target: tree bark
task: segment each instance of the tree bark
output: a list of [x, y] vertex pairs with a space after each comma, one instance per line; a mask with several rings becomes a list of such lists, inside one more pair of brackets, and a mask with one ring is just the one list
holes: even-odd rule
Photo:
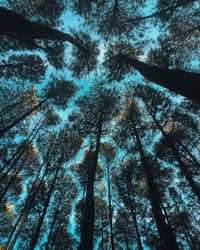
[[134, 226], [137, 238], [138, 250], [143, 250], [143, 248], [140, 234], [137, 220], [136, 213], [134, 210], [134, 207], [133, 202], [131, 198], [131, 194], [129, 184], [127, 180], [126, 181], [127, 196], [128, 195], [130, 209], [131, 211], [130, 210], [133, 220]]
[[29, 247], [30, 250], [34, 250], [38, 240], [40, 232], [44, 219], [45, 216], [51, 199], [51, 197], [53, 193], [56, 182], [60, 169], [60, 167], [62, 163], [63, 159], [63, 154], [60, 158], [55, 175], [52, 182], [50, 189], [48, 193], [47, 199], [46, 199], [42, 213], [39, 219], [39, 221], [35, 231], [35, 233], [33, 233]]
[[94, 207], [94, 185], [96, 172], [98, 161], [98, 157], [100, 149], [100, 145], [102, 129], [102, 112], [98, 123], [98, 130], [96, 140], [96, 145], [92, 162], [89, 168], [87, 184], [87, 187], [84, 210], [84, 214], [81, 233], [81, 241], [79, 249], [82, 250], [93, 250], [93, 244], [94, 224], [94, 212], [95, 214]]
[[[0, 179], [0, 184], [8, 174], [17, 163], [18, 161], [26, 150], [27, 150], [29, 146], [33, 141], [37, 134], [41, 128], [43, 124], [43, 122], [37, 129], [38, 124], [39, 124], [41, 120], [41, 118], [37, 124], [36, 124], [31, 133], [28, 137], [23, 144], [11, 158], [5, 163], [0, 172], [2, 175]], [[3, 172], [10, 163], [13, 159], [14, 161], [8, 169], [7, 169], [6, 173], [3, 174]], [[15, 156], [17, 156], [15, 160], [14, 160]], [[33, 134], [33, 137], [31, 138], [31, 137]], [[32, 139], [31, 140], [29, 140], [30, 138]], [[35, 135], [34, 133], [35, 131]]]
[[107, 161], [106, 165], [107, 169], [107, 173], [108, 189], [108, 195], [109, 211], [109, 220], [110, 228], [111, 242], [111, 246], [112, 250], [116, 249], [115, 248], [114, 240], [113, 229], [112, 214], [112, 206], [111, 197], [110, 182], [110, 171], [109, 166]]
[[121, 55], [122, 60], [132, 66], [134, 69], [138, 70], [143, 77], [152, 82], [178, 94], [194, 101], [198, 103], [200, 103], [200, 73], [194, 73], [181, 70], [168, 69], [155, 66], [151, 66], [125, 55]]
[[42, 104], [43, 104], [49, 99], [47, 98], [46, 98], [43, 100], [38, 104], [32, 108], [24, 114], [9, 125], [4, 128], [1, 130], [0, 131], [0, 138], [2, 137], [9, 131], [18, 124], [26, 118], [32, 113], [42, 106]]
[[153, 175], [151, 167], [145, 155], [140, 138], [138, 131], [136, 127], [133, 119], [132, 118], [132, 123], [133, 129], [135, 136], [142, 164], [143, 167], [147, 178], [147, 184], [151, 203], [153, 212], [157, 227], [161, 242], [162, 248], [164, 250], [178, 250], [179, 248], [177, 244], [176, 239], [173, 233], [170, 229], [166, 222], [160, 206], [159, 192], [153, 178]]
[[147, 110], [152, 119], [158, 128], [161, 132], [164, 137], [164, 138], [172, 152], [175, 158], [178, 163], [181, 170], [189, 184], [193, 192], [197, 197], [200, 202], [200, 190], [196, 183], [195, 183], [191, 174], [188, 170], [186, 166], [182, 160], [180, 156], [178, 151], [175, 146], [172, 139], [170, 138], [159, 123], [156, 118], [152, 113], [150, 109], [151, 108], [147, 108]]
[[191, 3], [195, 2], [195, 0], [183, 0], [179, 2], [177, 2], [177, 3], [173, 5], [163, 9], [155, 12], [149, 15], [145, 16], [141, 16], [133, 18], [124, 18], [126, 22], [136, 22], [148, 19], [155, 17], [161, 17], [165, 15], [166, 15], [167, 12], [173, 11], [180, 7], [185, 6], [183, 5], [187, 5]]
[[12, 104], [4, 108], [0, 111], [0, 117], [1, 117], [8, 112], [14, 108], [18, 105], [22, 103], [22, 101], [17, 101]]
[[57, 205], [54, 213], [53, 218], [52, 224], [50, 230], [47, 241], [45, 248], [47, 250], [49, 250], [49, 246], [51, 239], [55, 224], [58, 216], [60, 203], [62, 198], [62, 192], [61, 192], [59, 197]]
[[101, 231], [102, 243], [101, 241], [102, 250], [104, 250], [104, 218], [103, 203], [103, 192], [101, 192]]
[[88, 50], [76, 39], [69, 34], [60, 31], [46, 26], [44, 25], [33, 22], [28, 19], [20, 14], [19, 14], [14, 11], [7, 9], [3, 7], [0, 7], [0, 33], [12, 36], [16, 36], [18, 39], [26, 41], [26, 39], [29, 44], [34, 44], [34, 39], [45, 39], [54, 40], [65, 41], [69, 42], [76, 47], [81, 50], [87, 53], [88, 53]]
[[4, 197], [7, 193], [8, 191], [11, 187], [17, 177], [17, 176], [23, 167], [25, 163], [29, 156], [27, 154], [26, 156], [22, 162], [21, 161], [20, 166], [13, 176], [10, 177], [10, 180], [9, 180], [7, 185], [4, 189], [2, 193], [1, 195], [0, 193], [0, 203], [1, 203]]
[[[29, 193], [24, 207], [10, 235], [6, 244], [6, 249], [11, 250], [13, 249], [16, 242], [19, 236], [28, 217], [30, 210], [31, 210], [35, 195], [36, 195], [46, 175], [48, 171], [48, 167], [51, 161], [53, 154], [53, 150], [51, 155], [47, 162], [47, 165], [37, 188], [35, 190], [35, 185], [37, 182], [39, 178], [44, 164], [49, 155], [49, 151], [48, 151], [44, 161], [33, 184]], [[19, 227], [13, 239], [13, 241], [12, 238], [14, 233], [19, 223], [20, 223]], [[10, 241], [12, 240], [12, 242]]]

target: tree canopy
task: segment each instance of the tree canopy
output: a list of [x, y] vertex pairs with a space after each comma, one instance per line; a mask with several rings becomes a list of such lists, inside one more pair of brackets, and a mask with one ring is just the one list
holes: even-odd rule
[[0, 12], [0, 147], [0, 249], [10, 250], [15, 249], [56, 249], [91, 250], [95, 249], [180, 250], [198, 250], [200, 245], [200, 145], [199, 141], [200, 135], [200, 73], [199, 69], [200, 47], [200, 3], [196, 0], [83, 0], [57, 1], [43, 0], [1, 0]]

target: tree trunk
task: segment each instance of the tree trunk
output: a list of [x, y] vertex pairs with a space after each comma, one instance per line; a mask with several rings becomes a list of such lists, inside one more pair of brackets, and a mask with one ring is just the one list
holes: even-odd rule
[[193, 192], [197, 197], [200, 202], [200, 190], [196, 183], [195, 183], [191, 174], [187, 169], [187, 168], [181, 158], [178, 151], [175, 146], [172, 139], [168, 136], [153, 114], [152, 113], [148, 107], [147, 110], [149, 114], [152, 118], [158, 128], [161, 132], [164, 137], [164, 138], [172, 152], [175, 158], [178, 163], [181, 170], [189, 184], [190, 185]]
[[42, 104], [46, 102], [48, 99], [49, 98], [45, 98], [45, 99], [35, 106], [28, 111], [24, 114], [9, 125], [1, 130], [0, 131], [0, 138], [2, 137], [10, 130], [26, 118], [32, 113], [42, 106]]
[[39, 177], [43, 167], [43, 164], [42, 164], [38, 173], [33, 183], [30, 191], [26, 200], [26, 201], [25, 205], [20, 214], [20, 215], [17, 220], [8, 238], [6, 245], [6, 249], [8, 249], [8, 247], [10, 244], [15, 231], [22, 217], [24, 212], [25, 212], [28, 205], [28, 201], [30, 200], [32, 193], [36, 183], [37, 183]]
[[[17, 163], [18, 161], [26, 150], [27, 150], [29, 146], [33, 141], [37, 134], [41, 128], [43, 124], [43, 122], [39, 127], [38, 129], [37, 126], [41, 120], [39, 120], [39, 121], [33, 129], [31, 133], [23, 144], [21, 148], [20, 146], [19, 148], [15, 154], [5, 163], [0, 172], [1, 173], [2, 173], [4, 175], [2, 175], [0, 179], [0, 184], [8, 174]], [[18, 155], [14, 161], [4, 174], [3, 172], [11, 161], [15, 158], [16, 155]], [[28, 141], [31, 137], [33, 135], [32, 139], [29, 141]], [[33, 136], [34, 131], [35, 133]], [[36, 131], [36, 127], [37, 129]]]
[[130, 208], [132, 217], [133, 219], [134, 226], [137, 238], [138, 250], [143, 250], [143, 248], [140, 234], [139, 230], [138, 225], [136, 214], [135, 210], [134, 212], [134, 207], [133, 202], [131, 198], [131, 195], [128, 181], [126, 181], [127, 195], [128, 195], [129, 203]]
[[197, 245], [196, 247], [193, 243], [193, 238], [190, 231], [190, 228], [185, 221], [185, 220], [181, 212], [180, 211], [181, 203], [182, 202], [178, 203], [175, 198], [172, 198], [175, 204], [175, 207], [178, 214], [181, 222], [184, 228], [185, 228], [185, 232], [184, 232], [186, 240], [187, 241], [189, 246], [190, 246], [191, 250], [197, 250]]
[[10, 180], [9, 180], [7, 185], [4, 189], [2, 194], [0, 194], [0, 203], [1, 203], [4, 197], [7, 193], [9, 189], [10, 189], [16, 178], [19, 173], [23, 167], [25, 163], [29, 156], [27, 154], [26, 156], [22, 162], [21, 161], [20, 166], [13, 176], [10, 177]]
[[48, 250], [49, 250], [49, 246], [51, 239], [53, 230], [58, 216], [60, 203], [62, 198], [62, 192], [61, 192], [59, 197], [55, 211], [53, 217], [53, 219], [50, 231], [48, 237], [45, 249]]
[[36, 39], [45, 39], [54, 40], [65, 41], [69, 42], [76, 47], [81, 50], [87, 53], [88, 53], [88, 50], [76, 39], [69, 34], [60, 31], [46, 26], [41, 24], [38, 24], [29, 20], [25, 17], [19, 14], [14, 11], [7, 9], [3, 7], [0, 7], [0, 33], [8, 35], [13, 36], [21, 40], [27, 41], [28, 43], [33, 45], [34, 44], [33, 40]]
[[83, 217], [84, 213], [84, 209], [85, 205], [84, 207], [85, 202], [85, 198], [86, 188], [86, 183], [84, 183], [84, 186], [82, 200], [81, 211], [80, 226], [80, 235], [81, 233], [82, 229]]
[[200, 167], [200, 163], [194, 156], [191, 152], [187, 147], [188, 146], [186, 146], [181, 143], [180, 144], [188, 155], [190, 155], [188, 156], [192, 159], [193, 163], [198, 164], [196, 165]]
[[[51, 155], [47, 162], [47, 165], [44, 172], [39, 184], [35, 190], [35, 185], [37, 182], [39, 178], [44, 164], [49, 155], [49, 152], [47, 152], [47, 154], [43, 163], [33, 184], [26, 201], [26, 203], [12, 231], [6, 244], [8, 250], [12, 250], [20, 234], [27, 219], [30, 211], [31, 210], [35, 195], [36, 195], [48, 171], [48, 167], [51, 161], [53, 153], [53, 150]], [[19, 223], [20, 223], [20, 225], [15, 235], [13, 241], [12, 239], [15, 229], [16, 229]], [[12, 240], [12, 242], [10, 241]], [[10, 248], [9, 246], [10, 244]], [[10, 243], [11, 242], [11, 245]]]
[[109, 211], [109, 220], [110, 228], [111, 242], [111, 246], [112, 250], [116, 249], [115, 248], [114, 241], [113, 229], [112, 214], [112, 206], [111, 197], [110, 182], [110, 171], [109, 167], [108, 162], [106, 163], [107, 169], [107, 173], [108, 189], [108, 195]]
[[102, 113], [98, 123], [98, 130], [96, 140], [96, 145], [93, 158], [90, 166], [89, 167], [87, 183], [87, 187], [84, 210], [84, 214], [81, 233], [81, 241], [79, 249], [82, 250], [93, 250], [93, 244], [94, 224], [94, 215], [95, 211], [94, 210], [94, 185], [97, 166], [98, 162], [98, 158], [100, 147], [101, 136], [102, 130]]
[[103, 211], [104, 213], [103, 208], [103, 201], [102, 203], [103, 199], [102, 201], [103, 197], [103, 192], [101, 192], [101, 231], [102, 243], [101, 241], [102, 250], [104, 250], [104, 214]]
[[155, 66], [151, 66], [125, 55], [120, 56], [124, 62], [127, 63], [140, 72], [140, 74], [148, 80], [155, 83], [176, 93], [194, 101], [198, 103], [200, 103], [200, 73], [194, 73], [181, 70], [175, 70], [163, 68]]
[[134, 18], [125, 18], [125, 21], [128, 22], [136, 22], [148, 19], [155, 17], [161, 17], [165, 15], [166, 15], [167, 12], [173, 11], [180, 7], [185, 6], [183, 5], [187, 5], [191, 3], [195, 2], [195, 0], [184, 0], [180, 1], [179, 3], [179, 1], [175, 4], [166, 8], [157, 11], [152, 14], [146, 16], [142, 16]]
[[159, 192], [153, 178], [153, 175], [151, 167], [145, 155], [140, 138], [138, 131], [136, 127], [133, 118], [132, 120], [132, 124], [140, 156], [141, 160], [147, 179], [147, 184], [150, 198], [153, 212], [157, 227], [161, 242], [162, 248], [164, 250], [178, 250], [179, 248], [176, 241], [175, 237], [173, 233], [170, 229], [166, 222], [160, 206]]
[[8, 112], [14, 108], [18, 105], [22, 103], [22, 101], [16, 101], [15, 103], [11, 104], [8, 106], [4, 108], [0, 111], [0, 117], [1, 117]]
[[55, 175], [52, 182], [50, 189], [48, 193], [47, 199], [46, 199], [42, 213], [39, 219], [39, 221], [35, 231], [35, 233], [33, 233], [29, 247], [30, 250], [34, 250], [38, 240], [40, 232], [44, 219], [45, 216], [51, 199], [51, 197], [53, 193], [56, 182], [63, 159], [63, 154], [60, 158]]

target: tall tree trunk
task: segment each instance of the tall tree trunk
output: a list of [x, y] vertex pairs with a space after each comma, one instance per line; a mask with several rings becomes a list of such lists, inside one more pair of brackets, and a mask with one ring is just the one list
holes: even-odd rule
[[[183, 216], [180, 210], [181, 204], [181, 203], [182, 202], [178, 203], [175, 198], [172, 198], [174, 202], [176, 210], [179, 216], [181, 222], [185, 230], [184, 232], [186, 240], [187, 241], [189, 246], [190, 246], [191, 250], [199, 250], [196, 248], [198, 247], [194, 245], [193, 242], [194, 239], [193, 238], [190, 231], [190, 228], [187, 224], [184, 217]], [[180, 198], [181, 200], [181, 197]]]
[[[33, 184], [30, 191], [28, 196], [24, 207], [12, 231], [6, 244], [6, 249], [11, 250], [13, 249], [16, 242], [18, 238], [22, 231], [24, 224], [25, 224], [28, 217], [30, 211], [33, 205], [33, 203], [35, 196], [40, 188], [41, 184], [42, 184], [45, 177], [48, 171], [48, 168], [51, 161], [53, 155], [53, 151], [52, 150], [52, 154], [48, 160], [46, 166], [45, 170], [39, 183], [39, 184], [35, 190], [35, 185], [37, 182], [40, 176], [40, 174], [43, 168], [43, 166], [45, 163], [45, 162], [49, 155], [49, 152], [47, 152], [47, 154], [43, 163]], [[12, 238], [14, 233], [14, 232], [19, 224], [19, 227], [13, 239], [13, 241]], [[12, 242], [11, 241], [12, 239]]]
[[48, 99], [49, 98], [45, 98], [45, 99], [35, 106], [28, 111], [20, 117], [18, 118], [13, 122], [12, 123], [1, 130], [0, 131], [0, 138], [2, 137], [10, 130], [26, 118], [30, 115], [35, 111], [41, 107], [43, 103], [45, 103]]
[[13, 109], [17, 106], [23, 102], [21, 101], [18, 101], [14, 102], [15, 103], [9, 105], [1, 110], [0, 113], [0, 117], [1, 117], [8, 112]]
[[112, 206], [111, 195], [110, 180], [110, 171], [108, 161], [106, 164], [107, 170], [107, 174], [108, 190], [108, 197], [109, 213], [109, 220], [110, 228], [111, 242], [111, 246], [112, 250], [116, 249], [115, 248], [114, 240], [113, 229], [112, 214]]
[[101, 192], [101, 231], [102, 243], [101, 241], [102, 250], [104, 250], [104, 218], [103, 203], [103, 192]]
[[84, 182], [83, 193], [82, 200], [81, 211], [80, 226], [80, 233], [81, 235], [82, 227], [84, 213], [85, 204], [85, 200], [86, 186], [86, 182]]
[[130, 210], [133, 220], [135, 230], [137, 238], [136, 236], [138, 248], [138, 250], [143, 250], [143, 248], [140, 234], [139, 230], [138, 223], [135, 210], [134, 207], [133, 202], [131, 198], [131, 194], [129, 185], [129, 181], [127, 179], [126, 182], [126, 186], [127, 192], [129, 203]]
[[20, 214], [20, 215], [15, 223], [14, 227], [13, 227], [11, 232], [10, 233], [10, 234], [6, 243], [6, 249], [8, 249], [8, 247], [10, 244], [13, 237], [15, 231], [18, 225], [19, 224], [24, 212], [25, 212], [28, 205], [28, 201], [30, 200], [32, 193], [36, 183], [37, 183], [38, 180], [42, 170], [43, 166], [43, 164], [42, 164], [36, 177], [33, 183], [30, 191], [26, 200], [26, 202], [23, 209], [22, 210]]
[[134, 22], [132, 23], [148, 19], [155, 17], [161, 17], [165, 15], [166, 15], [167, 12], [173, 11], [180, 7], [185, 6], [183, 5], [187, 5], [196, 1], [197, 0], [183, 0], [181, 1], [179, 3], [179, 1], [173, 5], [172, 5], [161, 10], [159, 10], [155, 12], [152, 14], [145, 16], [141, 16], [133, 18], [125, 18], [125, 21], [130, 22]]
[[165, 141], [167, 142], [168, 146], [171, 150], [175, 158], [178, 163], [181, 170], [189, 184], [193, 192], [197, 197], [200, 202], [200, 190], [196, 183], [195, 183], [191, 174], [188, 170], [186, 166], [182, 160], [177, 149], [176, 148], [173, 141], [170, 136], [167, 135], [167, 134], [159, 123], [156, 118], [153, 114], [149, 108], [147, 108], [147, 110], [149, 114], [152, 118], [154, 122], [158, 128], [161, 132], [164, 137]]
[[154, 216], [156, 223], [161, 242], [162, 248], [164, 250], [178, 250], [179, 248], [177, 244], [176, 239], [173, 233], [170, 229], [166, 222], [163, 214], [160, 205], [159, 193], [156, 185], [154, 181], [152, 170], [150, 165], [145, 155], [138, 131], [135, 124], [133, 119], [132, 118], [132, 123], [133, 129], [135, 136], [141, 160], [147, 179], [147, 183], [149, 194], [150, 199]]
[[0, 195], [0, 203], [1, 203], [5, 195], [7, 194], [8, 190], [9, 190], [16, 179], [19, 173], [23, 167], [29, 156], [27, 154], [26, 156], [22, 162], [20, 163], [20, 167], [18, 169], [14, 174], [14, 175], [11, 176], [9, 181], [8, 182], [7, 186], [5, 187], [3, 191]]
[[200, 73], [194, 73], [181, 70], [175, 70], [163, 68], [155, 66], [151, 66], [125, 55], [121, 55], [121, 59], [126, 63], [127, 63], [140, 72], [142, 76], [146, 78], [146, 79], [172, 91], [176, 93], [194, 101], [198, 103], [200, 103]]
[[[17, 163], [23, 154], [28, 148], [29, 146], [33, 141], [41, 128], [43, 124], [43, 122], [38, 128], [37, 127], [38, 123], [36, 125], [27, 139], [26, 138], [25, 144], [22, 145], [25, 147], [19, 148], [19, 150], [14, 154], [15, 156], [17, 152], [19, 153], [16, 158], [4, 174], [3, 173], [0, 179], [0, 184]], [[1, 170], [1, 174], [4, 171], [7, 166], [7, 165], [8, 160]], [[28, 138], [30, 139], [31, 138], [30, 142], [29, 140], [28, 142]], [[33, 136], [32, 138], [31, 139], [32, 134]], [[34, 136], [33, 134], [35, 132]], [[26, 144], [27, 141], [27, 146]], [[22, 150], [21, 152], [19, 151]], [[35, 129], [37, 128], [37, 130]]]
[[96, 140], [96, 145], [91, 165], [89, 167], [88, 171], [87, 188], [85, 202], [84, 216], [82, 225], [81, 236], [81, 240], [79, 249], [82, 250], [93, 250], [93, 244], [94, 224], [94, 212], [95, 214], [94, 207], [94, 185], [96, 172], [98, 161], [98, 157], [100, 149], [100, 145], [102, 129], [102, 112], [98, 123], [98, 130]]
[[181, 143], [180, 144], [191, 159], [192, 159], [193, 163], [194, 163], [198, 166], [200, 167], [200, 163], [194, 156], [188, 148], [188, 147], [184, 145]]
[[59, 197], [55, 211], [53, 217], [53, 219], [50, 230], [47, 241], [45, 248], [47, 250], [49, 250], [49, 246], [51, 239], [54, 228], [59, 212], [59, 207], [61, 202], [62, 196], [62, 192], [61, 192]]
[[69, 42], [76, 47], [83, 51], [88, 53], [88, 51], [83, 45], [83, 44], [69, 34], [60, 31], [46, 26], [41, 24], [37, 24], [37, 23], [31, 21], [25, 17], [19, 14], [14, 11], [7, 9], [3, 7], [0, 7], [0, 33], [12, 36], [16, 35], [15, 36], [15, 37], [21, 40], [27, 41], [28, 43], [33, 45], [33, 40], [36, 39], [45, 39], [54, 40], [65, 41]]
[[51, 197], [53, 193], [56, 182], [60, 169], [63, 159], [63, 155], [62, 155], [59, 160], [56, 172], [54, 177], [46, 200], [44, 206], [41, 216], [39, 217], [39, 221], [36, 228], [35, 233], [33, 233], [29, 247], [30, 250], [34, 250], [35, 246], [37, 243], [39, 236], [40, 232], [44, 219], [45, 216], [51, 199]]
[[20, 158], [22, 154], [21, 154], [25, 147], [25, 149], [27, 149], [29, 144], [28, 145], [26, 144], [30, 142], [31, 135], [32, 136], [37, 128], [38, 124], [41, 122], [42, 118], [36, 123], [36, 124], [34, 128], [33, 128], [31, 132], [24, 142], [23, 141], [22, 145], [20, 145], [16, 152], [12, 155], [12, 157], [7, 160], [3, 166], [0, 171], [0, 174], [4, 173], [3, 172], [7, 167], [14, 159], [18, 154], [20, 154]]

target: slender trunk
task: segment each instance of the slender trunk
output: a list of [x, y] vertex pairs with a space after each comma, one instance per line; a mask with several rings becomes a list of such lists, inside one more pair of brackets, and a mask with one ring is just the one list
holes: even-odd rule
[[40, 232], [44, 219], [45, 216], [51, 199], [51, 197], [53, 193], [56, 182], [60, 169], [60, 167], [62, 163], [63, 159], [63, 155], [62, 155], [59, 161], [56, 172], [54, 177], [46, 200], [44, 206], [41, 216], [40, 216], [38, 224], [36, 228], [35, 233], [33, 233], [29, 247], [30, 250], [34, 250], [35, 246], [37, 243], [39, 236]]
[[200, 163], [194, 156], [187, 147], [188, 146], [186, 146], [181, 143], [180, 144], [183, 148], [185, 151], [193, 161], [195, 164], [198, 164], [196, 165], [200, 167]]
[[38, 180], [42, 170], [44, 163], [44, 161], [40, 168], [38, 173], [33, 183], [30, 191], [26, 200], [26, 201], [25, 205], [20, 214], [20, 215], [17, 220], [8, 238], [6, 245], [6, 249], [8, 249], [8, 247], [10, 244], [13, 237], [15, 231], [23, 215], [23, 214], [25, 211], [28, 205], [28, 201], [30, 200], [32, 193], [36, 183], [37, 183]]
[[104, 221], [103, 206], [103, 192], [101, 192], [101, 232], [102, 240], [101, 244], [102, 246], [102, 250], [104, 249]]
[[106, 165], [107, 169], [107, 173], [108, 189], [108, 195], [109, 211], [109, 220], [110, 228], [111, 242], [111, 246], [112, 250], [116, 249], [115, 248], [114, 239], [113, 230], [112, 215], [112, 204], [111, 197], [110, 182], [110, 171], [108, 161]]
[[131, 198], [131, 195], [128, 181], [126, 181], [127, 195], [128, 195], [129, 203], [130, 208], [132, 217], [133, 219], [134, 226], [137, 238], [138, 250], [143, 250], [143, 248], [140, 234], [137, 220], [136, 213], [134, 210], [135, 210], [134, 207], [133, 202]]
[[138, 131], [136, 127], [133, 118], [132, 120], [132, 124], [140, 156], [141, 160], [147, 179], [147, 184], [150, 198], [153, 212], [157, 227], [161, 242], [162, 248], [164, 250], [178, 250], [179, 248], [176, 241], [175, 237], [173, 233], [170, 229], [166, 222], [160, 206], [159, 192], [153, 178], [153, 175], [151, 167], [145, 155], [143, 148]]
[[[41, 118], [36, 124], [35, 126], [29, 135], [23, 143], [23, 144], [19, 146], [18, 150], [13, 154], [11, 158], [7, 160], [3, 166], [0, 171], [0, 173], [1, 175], [6, 168], [14, 159], [19, 153], [21, 158], [22, 152], [25, 148], [25, 150], [27, 149], [29, 144], [26, 144], [30, 142], [30, 139], [31, 137], [34, 133], [37, 128], [38, 124], [41, 122], [42, 118]], [[40, 127], [41, 129], [42, 124]]]
[[151, 66], [125, 55], [121, 55], [121, 59], [125, 62], [132, 66], [132, 67], [140, 72], [140, 74], [148, 80], [155, 83], [176, 93], [194, 101], [198, 103], [200, 103], [200, 73], [194, 73], [181, 70], [175, 70], [163, 68], [155, 66]]
[[193, 243], [193, 238], [192, 238], [187, 225], [185, 222], [185, 221], [178, 207], [176, 207], [176, 208], [178, 212], [178, 214], [183, 226], [185, 229], [184, 233], [186, 241], [187, 241], [189, 246], [190, 246], [191, 250], [195, 250], [197, 249], [195, 245], [193, 247], [192, 241]]
[[[14, 227], [12, 232], [6, 245], [8, 250], [12, 250], [19, 236], [28, 217], [30, 211], [33, 205], [33, 203], [35, 196], [40, 188], [46, 175], [47, 174], [49, 165], [51, 161], [53, 154], [53, 150], [51, 156], [48, 160], [45, 171], [44, 172], [39, 184], [36, 189], [34, 189], [37, 182], [40, 176], [40, 174], [44, 164], [45, 164], [46, 158], [45, 159], [36, 178], [34, 182], [27, 198], [26, 203]], [[15, 229], [16, 229], [19, 223], [20, 223], [19, 227], [15, 235], [13, 241], [12, 239]], [[48, 154], [47, 152], [47, 158], [48, 156], [49, 152]], [[12, 243], [11, 241], [12, 240]]]
[[24, 114], [9, 125], [4, 128], [1, 130], [0, 131], [0, 138], [2, 137], [10, 130], [26, 118], [39, 108], [41, 107], [43, 103], [45, 103], [48, 99], [49, 98], [45, 98], [45, 99], [35, 106], [28, 111]]
[[179, 2], [178, 2], [175, 4], [171, 6], [165, 8], [161, 10], [157, 11], [152, 14], [146, 16], [142, 16], [134, 18], [125, 18], [125, 21], [128, 22], [136, 22], [148, 19], [155, 17], [161, 17], [165, 15], [166, 15], [167, 12], [173, 11], [180, 7], [185, 6], [183, 5], [187, 5], [191, 3], [195, 2], [195, 0], [183, 0]]
[[18, 105], [22, 103], [22, 101], [18, 101], [4, 108], [0, 111], [0, 117], [1, 117], [8, 112], [13, 109]]
[[100, 147], [101, 136], [102, 130], [102, 112], [98, 123], [98, 130], [96, 140], [96, 145], [91, 165], [90, 165], [88, 173], [87, 186], [86, 196], [85, 201], [85, 206], [83, 222], [83, 229], [81, 232], [81, 241], [79, 249], [82, 250], [92, 250], [93, 248], [93, 244], [94, 224], [94, 185], [97, 166]]
[[62, 192], [61, 192], [58, 200], [56, 208], [54, 214], [52, 223], [50, 231], [48, 237], [45, 249], [47, 250], [49, 249], [49, 245], [51, 240], [53, 230], [58, 216], [60, 203], [61, 203], [62, 196]]
[[[26, 150], [27, 150], [29, 146], [33, 141], [41, 128], [42, 125], [35, 131], [36, 126], [35, 128], [34, 128], [32, 132], [36, 132], [35, 133], [31, 139], [28, 143], [27, 145], [23, 145], [26, 147], [22, 148], [22, 151], [21, 151], [13, 162], [7, 170], [1, 177], [0, 179], [0, 183], [3, 182], [4, 179], [17, 163], [18, 161]], [[7, 166], [8, 165], [4, 165], [3, 170], [2, 168], [1, 173]]]
[[20, 166], [13, 176], [10, 177], [10, 180], [9, 180], [7, 185], [4, 189], [2, 194], [0, 194], [0, 203], [1, 203], [4, 197], [7, 193], [8, 191], [11, 187], [15, 180], [16, 180], [17, 176], [23, 167], [25, 163], [29, 156], [27, 154], [26, 156], [20, 165]]
[[193, 243], [193, 237], [191, 236], [190, 229], [185, 221], [184, 216], [183, 218], [182, 212], [181, 214], [179, 207], [180, 209], [181, 204], [177, 204], [179, 203], [175, 200], [177, 199], [173, 199], [173, 200], [175, 204], [176, 211], [177, 211], [181, 222], [182, 222], [183, 227], [185, 228], [185, 232], [184, 232], [186, 240], [187, 240], [189, 247], [190, 245], [191, 250], [195, 250], [197, 249], [195, 245]]
[[164, 138], [172, 152], [175, 158], [178, 163], [181, 170], [189, 184], [193, 192], [197, 197], [200, 202], [200, 190], [196, 183], [195, 183], [191, 174], [187, 169], [186, 165], [185, 165], [180, 156], [178, 151], [175, 146], [172, 139], [168, 136], [153, 114], [152, 113], [148, 107], [147, 110], [149, 114], [152, 118], [158, 128], [161, 132], [164, 137]]
[[86, 184], [84, 181], [84, 187], [82, 201], [81, 211], [80, 226], [80, 233], [81, 235], [82, 227], [83, 219], [84, 211], [85, 205], [84, 207], [85, 202], [85, 198], [86, 188]]

